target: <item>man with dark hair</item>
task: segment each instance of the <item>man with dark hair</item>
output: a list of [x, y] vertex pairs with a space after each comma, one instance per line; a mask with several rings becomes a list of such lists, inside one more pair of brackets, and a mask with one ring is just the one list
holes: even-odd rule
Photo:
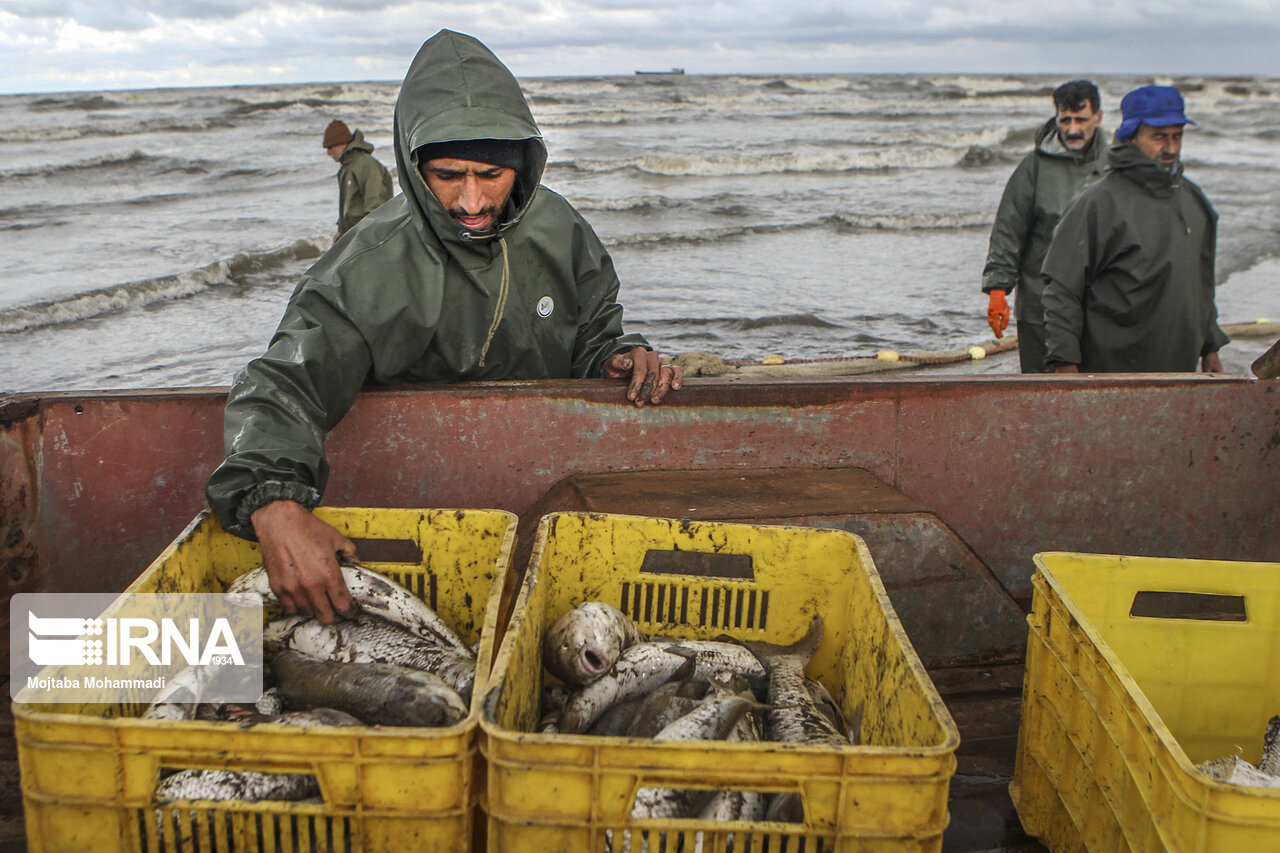
[[1189, 124], [1182, 95], [1172, 86], [1144, 86], [1127, 93], [1121, 103], [1123, 120], [1116, 132], [1117, 144], [1108, 149], [1108, 175], [1082, 192], [1063, 215], [1042, 265], [1048, 364], [1058, 372], [1164, 372], [1223, 371], [1218, 351], [1229, 340], [1218, 326], [1215, 296], [1216, 213], [1199, 187], [1184, 177], [1180, 156], [1184, 126]]
[[392, 197], [392, 179], [386, 168], [372, 155], [375, 146], [365, 140], [360, 129], [352, 132], [344, 122], [334, 119], [326, 128], [322, 142], [327, 153], [340, 167], [337, 177], [339, 185], [339, 214], [334, 242], [369, 213]]
[[1011, 316], [1005, 294], [1016, 291], [1017, 332], [1022, 373], [1047, 372], [1040, 268], [1059, 217], [1081, 188], [1096, 180], [1104, 170], [1106, 146], [1096, 139], [1102, 117], [1098, 89], [1088, 80], [1077, 80], [1060, 85], [1052, 94], [1056, 114], [1037, 131], [1034, 149], [1023, 158], [1006, 184], [990, 237], [982, 288], [989, 296], [988, 321], [996, 337], [1001, 338]]
[[443, 29], [423, 45], [406, 75], [394, 110], [395, 155], [403, 193], [370, 214], [307, 271], [295, 290], [267, 352], [236, 375], [225, 412], [226, 458], [209, 479], [206, 497], [225, 529], [260, 542], [270, 585], [285, 609], [330, 621], [352, 608], [336, 557], [356, 555], [353, 543], [309, 512], [319, 503], [328, 475], [324, 437], [345, 415], [363, 384], [589, 377], [629, 380], [626, 398], [638, 407], [658, 403], [683, 383], [682, 371], [659, 357], [639, 335], [623, 333], [618, 281], [610, 256], [590, 226], [568, 202], [539, 183], [548, 154], [516, 78], [485, 46], [470, 37]]

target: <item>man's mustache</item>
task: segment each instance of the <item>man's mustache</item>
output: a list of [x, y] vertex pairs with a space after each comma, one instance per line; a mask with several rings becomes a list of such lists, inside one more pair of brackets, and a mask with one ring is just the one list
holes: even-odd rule
[[460, 207], [451, 208], [447, 211], [453, 218], [467, 218], [475, 216], [492, 215], [496, 213], [496, 206], [489, 205], [474, 213], [469, 212]]

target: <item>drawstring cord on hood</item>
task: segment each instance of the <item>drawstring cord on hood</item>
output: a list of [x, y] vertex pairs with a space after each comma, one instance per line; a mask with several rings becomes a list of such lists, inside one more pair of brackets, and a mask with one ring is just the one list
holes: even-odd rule
[[508, 296], [510, 279], [508, 253], [508, 249], [504, 237], [497, 238], [502, 251], [503, 267], [500, 288], [495, 313], [482, 348], [479, 361], [479, 367], [485, 366], [485, 357], [502, 318]]

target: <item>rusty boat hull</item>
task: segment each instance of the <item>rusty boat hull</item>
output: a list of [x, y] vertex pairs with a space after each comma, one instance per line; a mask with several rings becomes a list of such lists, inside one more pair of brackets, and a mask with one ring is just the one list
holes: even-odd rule
[[[841, 527], [865, 537], [908, 632], [960, 726], [962, 738], [944, 850], [1038, 849], [1020, 833], [1006, 790], [1013, 765], [1033, 554], [1051, 550], [1280, 562], [1280, 384], [1235, 377], [1134, 375], [1102, 377], [694, 379], [664, 405], [637, 410], [622, 403], [619, 385], [602, 381], [480, 383], [367, 390], [328, 440], [332, 472], [324, 503], [351, 506], [499, 508], [518, 514], [526, 531], [545, 510], [574, 509]], [[123, 590], [204, 506], [204, 481], [221, 458], [224, 388], [12, 395], [0, 399], [0, 574], [5, 600], [18, 592]], [[10, 799], [0, 803], [0, 849], [22, 849], [20, 808], [12, 736], [0, 739], [0, 758], [12, 779]]]

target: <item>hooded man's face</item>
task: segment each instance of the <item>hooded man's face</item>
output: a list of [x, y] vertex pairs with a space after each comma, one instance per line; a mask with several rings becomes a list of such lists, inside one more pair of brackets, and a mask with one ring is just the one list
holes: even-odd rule
[[468, 231], [481, 232], [493, 230], [500, 223], [498, 218], [505, 208], [515, 183], [516, 173], [514, 169], [475, 161], [447, 158], [427, 160], [420, 169], [423, 178], [428, 187], [448, 213]]
[[1070, 110], [1057, 107], [1056, 122], [1061, 141], [1070, 150], [1079, 152], [1087, 148], [1093, 139], [1102, 119], [1102, 111], [1094, 109], [1086, 99], [1079, 110]]
[[1155, 127], [1142, 123], [1128, 142], [1147, 156], [1167, 167], [1172, 168], [1179, 160], [1184, 127], [1182, 124], [1159, 127]]

